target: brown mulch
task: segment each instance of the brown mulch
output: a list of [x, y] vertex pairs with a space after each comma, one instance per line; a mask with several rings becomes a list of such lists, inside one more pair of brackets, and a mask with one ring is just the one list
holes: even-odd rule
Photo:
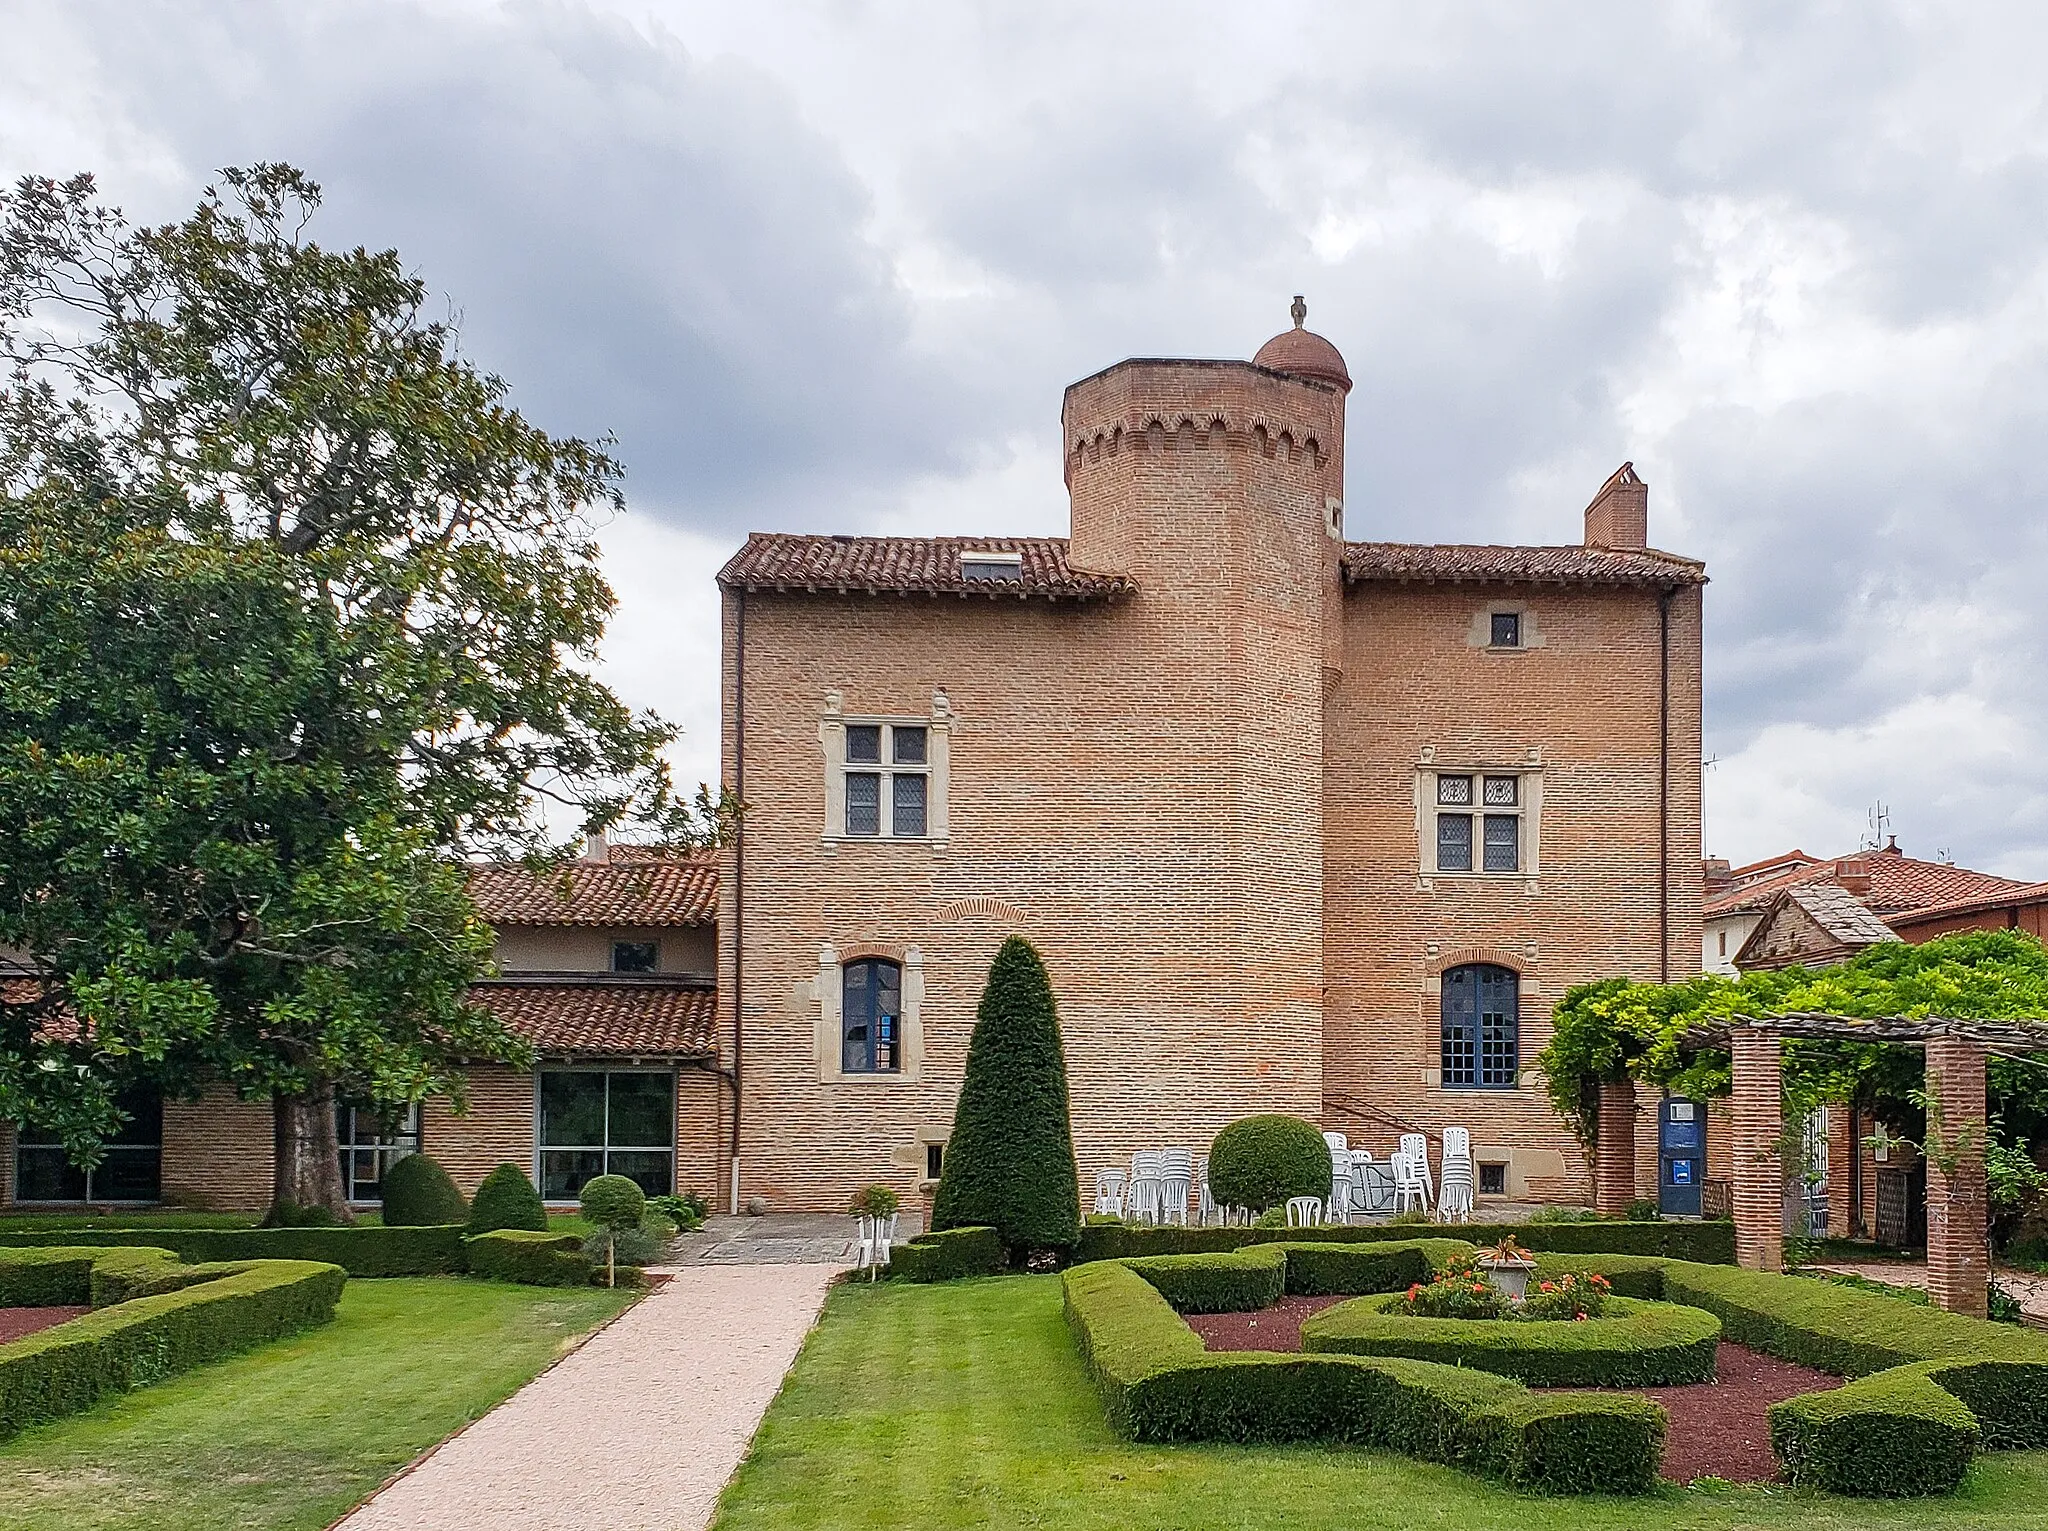
[[88, 1313], [92, 1309], [82, 1306], [55, 1306], [51, 1307], [24, 1307], [0, 1309], [0, 1343], [19, 1339]]
[[[1723, 1340], [1717, 1351], [1716, 1382], [1631, 1390], [1660, 1402], [1670, 1419], [1661, 1473], [1665, 1478], [1682, 1483], [1707, 1475], [1735, 1482], [1764, 1482], [1776, 1478], [1779, 1469], [1770, 1448], [1767, 1407], [1799, 1394], [1839, 1387], [1839, 1377], [1783, 1361]], [[1185, 1316], [1210, 1351], [1299, 1351], [1301, 1326], [1306, 1319], [1346, 1297], [1286, 1297], [1269, 1308], [1250, 1312]]]

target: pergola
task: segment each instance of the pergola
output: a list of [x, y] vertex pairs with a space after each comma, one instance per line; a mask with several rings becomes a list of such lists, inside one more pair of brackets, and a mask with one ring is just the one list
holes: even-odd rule
[[1857, 1018], [1826, 1014], [1798, 1013], [1761, 1018], [1737, 1019], [1696, 1027], [1686, 1037], [1685, 1047], [1726, 1046], [1732, 1059], [1733, 1203], [1738, 1265], [1776, 1272], [1783, 1264], [1782, 1043], [1786, 1037], [1923, 1047], [1930, 1112], [1927, 1137], [1928, 1291], [1933, 1302], [1944, 1309], [1983, 1317], [1987, 1311], [1988, 1269], [1984, 1152], [1987, 1132], [1986, 1066], [1989, 1053], [2036, 1053], [2048, 1047], [2040, 1026], [2003, 1022], [1938, 1018]]

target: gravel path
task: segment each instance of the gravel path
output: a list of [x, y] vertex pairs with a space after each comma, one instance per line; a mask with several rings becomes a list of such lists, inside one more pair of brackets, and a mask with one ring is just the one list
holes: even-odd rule
[[715, 1504], [821, 1308], [836, 1267], [807, 1265], [689, 1266], [570, 1356], [457, 1436], [339, 1523], [341, 1531], [696, 1531], [709, 1524]]

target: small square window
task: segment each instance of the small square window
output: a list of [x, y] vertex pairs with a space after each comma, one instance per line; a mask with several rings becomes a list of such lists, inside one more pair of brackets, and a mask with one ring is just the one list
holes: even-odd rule
[[652, 973], [658, 969], [658, 943], [650, 941], [614, 941], [612, 945], [611, 970], [617, 973]]
[[1472, 801], [1473, 780], [1470, 776], [1454, 775], [1442, 775], [1437, 778], [1437, 803], [1445, 805], [1469, 805]]
[[1518, 779], [1512, 776], [1489, 776], [1484, 779], [1484, 802], [1488, 807], [1516, 806], [1518, 794]]
[[1521, 647], [1521, 621], [1519, 613], [1507, 612], [1495, 612], [1490, 617], [1490, 645], [1494, 647], [1512, 648]]
[[1503, 1163], [1482, 1163], [1477, 1166], [1478, 1183], [1477, 1190], [1480, 1195], [1506, 1195], [1507, 1164]]
[[924, 727], [897, 726], [892, 728], [893, 762], [897, 764], [924, 764], [927, 760], [927, 731]]
[[1437, 817], [1437, 866], [1440, 871], [1472, 871], [1472, 821], [1470, 815], [1456, 814], [1442, 814]]
[[862, 725], [848, 725], [846, 729], [846, 758], [848, 762], [867, 763], [879, 763], [881, 759], [881, 726], [872, 724]]
[[849, 836], [878, 836], [880, 832], [880, 774], [871, 772], [848, 772], [845, 778], [845, 833]]

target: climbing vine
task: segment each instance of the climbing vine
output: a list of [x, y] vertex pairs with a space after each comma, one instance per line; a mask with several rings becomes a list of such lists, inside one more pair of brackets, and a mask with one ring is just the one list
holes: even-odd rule
[[[1708, 974], [1668, 985], [1611, 978], [1568, 990], [1554, 1013], [1552, 1039], [1538, 1058], [1552, 1104], [1588, 1145], [1595, 1137], [1598, 1085], [1628, 1079], [1699, 1099], [1725, 1096], [1731, 1087], [1729, 1056], [1725, 1048], [1683, 1049], [1684, 1038], [1693, 1028], [1718, 1021], [1808, 1012], [1854, 1017], [1953, 1018], [2043, 1022], [2042, 1060], [1992, 1058], [1989, 1093], [2015, 1131], [2030, 1138], [2048, 1126], [2048, 947], [2017, 931], [1971, 931], [1917, 945], [1886, 942], [1831, 967], [1753, 972], [1734, 979]], [[1880, 1043], [1797, 1039], [1784, 1046], [1784, 1080], [1788, 1113], [1803, 1113], [1827, 1101], [1856, 1102], [1899, 1130], [1917, 1136], [1924, 1128], [1922, 1057], [1918, 1049]]]

